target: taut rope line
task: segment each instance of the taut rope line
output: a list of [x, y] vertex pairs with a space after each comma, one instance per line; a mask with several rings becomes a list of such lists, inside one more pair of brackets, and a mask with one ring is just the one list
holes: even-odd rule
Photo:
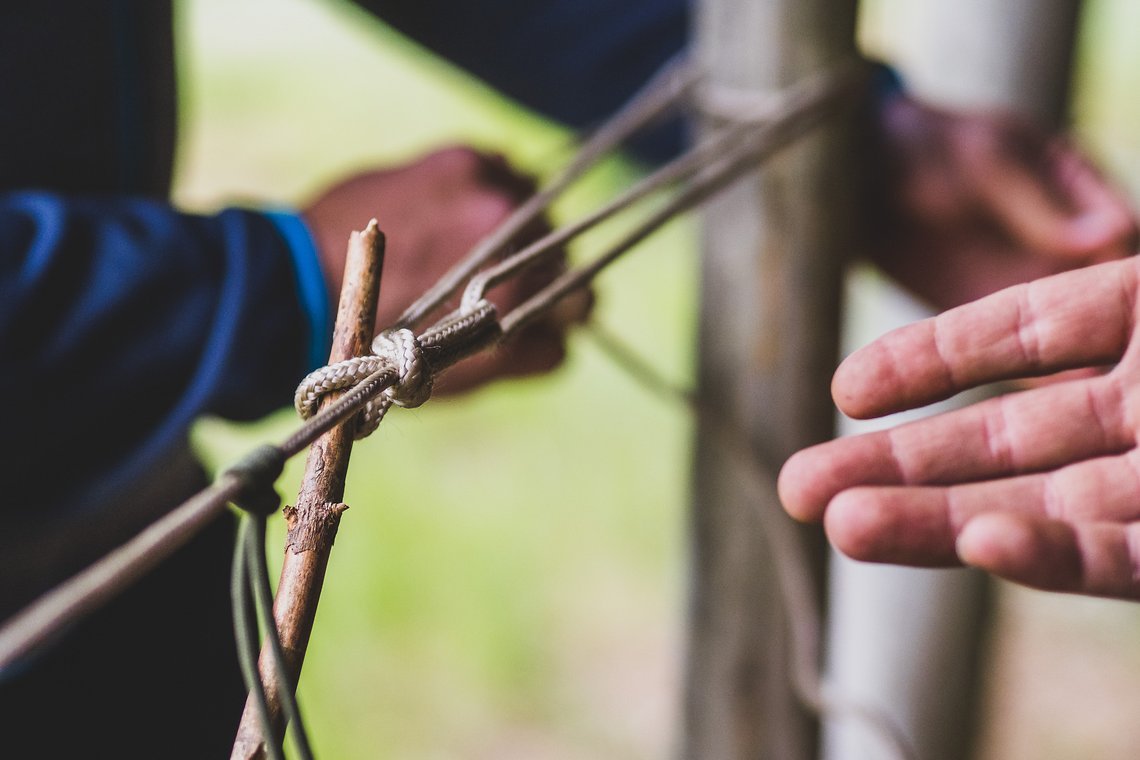
[[[574, 291], [588, 286], [603, 269], [677, 215], [702, 203], [846, 104], [863, 78], [849, 69], [822, 75], [754, 106], [712, 109], [729, 112], [726, 126], [586, 216], [555, 231], [483, 271], [475, 273], [503, 250], [562, 193], [605, 153], [699, 92], [697, 78], [688, 66], [673, 63], [587, 141], [555, 179], [528, 201], [401, 314], [394, 326], [381, 332], [372, 343], [372, 354], [329, 365], [307, 376], [299, 385], [294, 403], [306, 422], [277, 446], [264, 446], [220, 476], [217, 482], [150, 526], [138, 536], [39, 599], [0, 628], [0, 669], [15, 662], [74, 620], [100, 606], [182, 544], [231, 502], [247, 502], [277, 478], [284, 462], [340, 423], [353, 424], [355, 437], [363, 437], [375, 430], [392, 404], [415, 408], [430, 398], [433, 378], [457, 361], [510, 337]], [[793, 626], [793, 689], [804, 705], [818, 712], [853, 712], [877, 727], [901, 758], [912, 756], [891, 724], [865, 708], [848, 704], [828, 693], [812, 653], [819, 639], [818, 620], [808, 607], [815, 592], [795, 572], [800, 562], [798, 543], [785, 546], [788, 530], [764, 513], [765, 530], [770, 530], [783, 602]], [[682, 187], [594, 260], [565, 273], [502, 317], [484, 297], [487, 290], [551, 255], [566, 243], [662, 189], [679, 183]], [[459, 308], [417, 335], [413, 329], [466, 282]], [[336, 391], [346, 392], [322, 410], [316, 410], [325, 394]], [[748, 470], [756, 474], [753, 452], [746, 448], [737, 453], [753, 464]], [[731, 438], [731, 426], [718, 421], [716, 426]], [[700, 412], [704, 409], [687, 394], [688, 403]]]
[[[801, 539], [786, 516], [764, 508], [756, 498], [748, 502], [754, 507], [772, 558], [771, 567], [777, 583], [777, 592], [787, 617], [790, 685], [798, 701], [810, 711], [822, 717], [851, 717], [861, 720], [875, 732], [893, 758], [912, 760], [917, 756], [910, 740], [889, 716], [870, 706], [853, 702], [835, 691], [823, 676], [819, 660], [821, 629], [818, 600]], [[695, 392], [671, 382], [615, 335], [593, 321], [586, 333], [612, 362], [642, 386], [667, 402], [680, 404], [717, 435], [748, 478], [755, 493], [775, 491], [763, 458], [739, 427], [712, 404], [706, 402]]]
[[437, 308], [479, 268], [501, 252], [562, 193], [602, 157], [616, 149], [622, 142], [674, 110], [691, 91], [697, 79], [694, 71], [681, 57], [665, 66], [624, 106], [590, 136], [556, 177], [518, 208], [493, 232], [476, 246], [457, 264], [401, 314], [394, 324], [404, 327], [412, 327]]

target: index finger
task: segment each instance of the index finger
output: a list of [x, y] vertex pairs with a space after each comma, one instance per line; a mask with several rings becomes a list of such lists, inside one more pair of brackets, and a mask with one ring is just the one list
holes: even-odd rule
[[867, 418], [925, 405], [975, 386], [999, 380], [1050, 373], [1070, 368], [1116, 362], [1124, 351], [1136, 316], [1137, 262], [1133, 259], [1102, 264], [1015, 286], [931, 318], [896, 330], [853, 353], [839, 366], [833, 378], [832, 393], [838, 407], [850, 417]]

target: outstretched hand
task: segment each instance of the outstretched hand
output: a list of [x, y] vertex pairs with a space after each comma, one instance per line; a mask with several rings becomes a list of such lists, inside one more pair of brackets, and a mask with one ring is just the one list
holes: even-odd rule
[[799, 520], [823, 521], [832, 543], [855, 559], [922, 566], [973, 565], [1019, 583], [1044, 589], [1140, 600], [1140, 310], [1140, 261], [1134, 258], [1073, 271], [1015, 287], [890, 333], [850, 356], [836, 371], [832, 391], [839, 408], [853, 417], [867, 418], [924, 405], [985, 382], [1115, 363], [1109, 373], [1043, 386], [884, 431], [829, 442], [797, 453], [783, 466], [778, 488], [787, 511]]
[[1008, 114], [986, 113], [967, 114], [944, 111], [899, 94], [887, 98], [877, 111], [872, 128], [876, 146], [869, 171], [873, 185], [867, 193], [867, 256], [891, 277], [938, 309], [951, 308], [1013, 285], [1071, 269], [1120, 258], [1135, 252], [1136, 225], [1126, 200], [1067, 139], [1049, 136]]
[[[437, 151], [411, 163], [396, 168], [366, 172], [332, 186], [302, 213], [316, 240], [333, 302], [337, 300], [344, 269], [344, 253], [350, 233], [375, 216], [387, 240], [377, 328], [387, 327], [411, 303], [478, 242], [498, 226], [534, 189], [533, 181], [514, 172], [501, 158], [458, 147]], [[555, 318], [536, 322], [498, 350], [467, 359], [444, 374], [434, 386], [438, 392], [456, 392], [469, 389], [498, 377], [547, 372], [563, 360], [565, 332], [571, 322], [582, 319], [589, 306], [588, 296], [558, 311]], [[492, 292], [491, 298], [505, 312], [555, 277], [565, 263], [560, 257], [543, 266], [538, 266]], [[542, 222], [523, 237], [533, 239], [549, 230]]]

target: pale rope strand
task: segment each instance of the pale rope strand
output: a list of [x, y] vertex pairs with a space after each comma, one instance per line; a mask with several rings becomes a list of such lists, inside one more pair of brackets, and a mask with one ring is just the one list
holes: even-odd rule
[[786, 101], [787, 94], [785, 90], [759, 91], [751, 88], [742, 89], [706, 82], [694, 92], [693, 107], [701, 115], [720, 122], [739, 123], [759, 123], [769, 120], [780, 111]]
[[[301, 419], [308, 419], [316, 413], [323, 398], [328, 393], [357, 386], [367, 378], [382, 369], [392, 369], [399, 378], [399, 370], [395, 362], [386, 357], [367, 355], [353, 358], [322, 367], [312, 372], [303, 379], [296, 390], [294, 404]], [[384, 396], [366, 401], [356, 418], [353, 435], [357, 439], [364, 438], [377, 428], [385, 413], [390, 402], [386, 400], [392, 387], [384, 390]]]
[[405, 328], [383, 330], [378, 334], [372, 344], [373, 352], [396, 367], [399, 374], [399, 382], [384, 392], [394, 404], [406, 408], [414, 408], [420, 406], [430, 398], [433, 381], [433, 372], [424, 359], [421, 344], [412, 331]]
[[471, 250], [465, 257], [401, 314], [395, 325], [402, 327], [413, 327], [438, 307], [480, 267], [505, 248], [511, 240], [543, 213], [558, 196], [596, 162], [634, 134], [673, 109], [686, 97], [695, 81], [693, 69], [682, 59], [676, 59], [668, 64], [619, 111], [585, 141], [566, 167], [547, 185], [524, 203], [500, 226]]
[[697, 173], [690, 183], [660, 208], [652, 213], [624, 237], [591, 262], [565, 273], [502, 318], [504, 336], [509, 337], [552, 308], [556, 302], [572, 291], [588, 286], [598, 273], [677, 215], [698, 205], [715, 193], [753, 169], [761, 162], [820, 122], [852, 93], [856, 78], [850, 70], [823, 75], [796, 89], [789, 97], [781, 113], [765, 124], [754, 129], [753, 134], [746, 139], [733, 143], [712, 162]]
[[818, 87], [819, 82], [813, 82], [800, 91], [769, 93], [761, 97], [704, 84], [694, 89], [693, 94], [699, 110], [730, 124], [707, 137], [700, 144], [661, 166], [601, 207], [575, 222], [561, 226], [498, 264], [472, 276], [464, 292], [462, 304], [474, 303], [482, 299], [487, 291], [526, 268], [535, 265], [549, 255], [555, 255], [564, 244], [656, 191], [696, 173], [735, 144], [748, 138], [759, 123], [787, 118], [789, 112], [800, 105], [797, 95], [810, 95], [814, 85]]
[[[483, 300], [471, 305], [468, 311], [453, 313], [434, 325], [419, 338], [408, 328], [389, 328], [378, 333], [371, 346], [375, 355], [356, 357], [315, 370], [301, 381], [295, 395], [295, 406], [303, 420], [317, 412], [324, 394], [358, 385], [378, 373], [389, 372], [393, 378], [379, 397], [366, 401], [355, 422], [354, 437], [359, 440], [374, 432], [392, 404], [406, 408], [417, 408], [430, 398], [435, 376], [460, 359], [482, 348], [500, 336], [496, 309], [489, 301]], [[426, 358], [430, 350], [432, 362]]]
[[[910, 741], [891, 717], [876, 708], [852, 700], [837, 692], [822, 676], [819, 661], [821, 634], [819, 607], [802, 540], [788, 519], [761, 506], [759, 500], [749, 500], [763, 528], [763, 538], [768, 546], [780, 601], [787, 618], [790, 665], [789, 680], [794, 696], [805, 709], [821, 717], [850, 717], [860, 720], [873, 731], [887, 749], [889, 757], [904, 760], [914, 760], [917, 754]], [[741, 470], [747, 474], [754, 492], [775, 492], [763, 461], [740, 428], [693, 392], [667, 379], [618, 337], [592, 321], [586, 333], [610, 360], [643, 387], [672, 403], [679, 402], [709, 427], [725, 445]]]
[[746, 136], [746, 131], [738, 127], [722, 130], [706, 141], [659, 168], [596, 210], [575, 222], [562, 226], [496, 265], [473, 276], [465, 289], [462, 300], [463, 305], [480, 301], [489, 289], [549, 256], [556, 255], [564, 244], [658, 190], [695, 174], [710, 161]]
[[307, 419], [315, 413], [323, 396], [330, 392], [354, 386], [386, 364], [385, 359], [379, 356], [365, 355], [334, 363], [315, 370], [302, 379], [295, 392], [294, 405], [302, 419]]

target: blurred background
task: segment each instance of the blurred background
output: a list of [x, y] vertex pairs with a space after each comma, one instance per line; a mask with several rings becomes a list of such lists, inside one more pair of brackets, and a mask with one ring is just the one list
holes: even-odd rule
[[[572, 336], [567, 364], [551, 377], [504, 384], [390, 416], [378, 433], [355, 449], [342, 522], [301, 684], [301, 700], [320, 756], [333, 758], [664, 758], [671, 752], [678, 709], [686, 590], [685, 569], [690, 419], [682, 408], [649, 394], [615, 368], [582, 336]], [[327, 0], [181, 0], [178, 9], [182, 133], [174, 199], [187, 208], [206, 211], [228, 203], [297, 206], [344, 172], [407, 161], [439, 146], [461, 143], [500, 152], [526, 171], [546, 177], [571, 154], [574, 135], [520, 108], [401, 38], [346, 2]], [[1045, 595], [1001, 587], [986, 668], [982, 755], [991, 758], [1140, 758], [1140, 605]], [[698, 250], [693, 222], [681, 219], [603, 276], [598, 288], [597, 320], [626, 334], [665, 376], [690, 383]], [[1140, 5], [1127, 0], [1090, 0], [1083, 15], [1073, 117], [1078, 138], [1121, 183], [1140, 198], [1140, 70]], [[915, 43], [913, 3], [902, 0], [863, 1], [861, 38], [867, 52], [892, 61]], [[251, 427], [204, 420], [194, 435], [208, 462], [222, 467], [254, 444], [292, 428], [293, 414], [287, 411]], [[639, 166], [616, 157], [599, 167], [554, 212], [566, 220], [639, 175]], [[295, 494], [302, 462], [294, 461], [280, 489]], [[584, 258], [606, 238], [605, 230], [570, 252]], [[281, 546], [282, 521], [274, 521], [270, 546]]]

